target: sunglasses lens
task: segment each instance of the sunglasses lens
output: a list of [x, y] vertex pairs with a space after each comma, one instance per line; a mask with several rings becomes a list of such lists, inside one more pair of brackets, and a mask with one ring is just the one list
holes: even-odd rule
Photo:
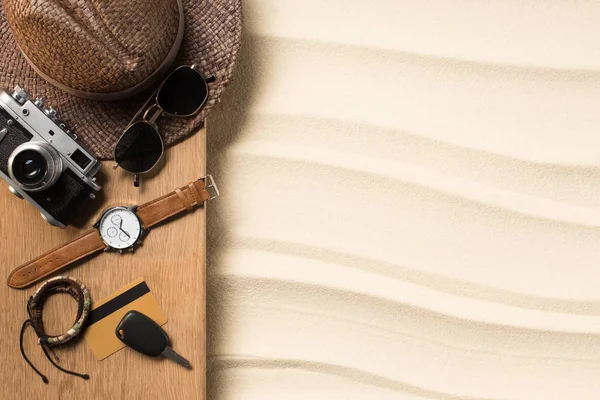
[[197, 112], [204, 103], [208, 95], [208, 87], [203, 77], [196, 71], [189, 67], [181, 67], [176, 70], [166, 79], [157, 95], [157, 103], [163, 110], [170, 114], [182, 116], [188, 116]]
[[163, 145], [159, 134], [153, 126], [145, 122], [137, 122], [129, 127], [125, 132], [117, 144], [115, 151], [115, 160], [120, 167], [131, 173], [144, 173], [151, 169], [159, 160], [163, 152]]

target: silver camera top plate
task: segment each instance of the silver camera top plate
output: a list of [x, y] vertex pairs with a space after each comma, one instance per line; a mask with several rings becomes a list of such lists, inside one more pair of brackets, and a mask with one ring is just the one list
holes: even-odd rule
[[[88, 185], [96, 191], [101, 189], [94, 177], [103, 165], [83, 146], [75, 140], [76, 136], [72, 136], [66, 131], [66, 127], [56, 119], [56, 111], [51, 108], [42, 111], [43, 101], [37, 105], [27, 98], [22, 96], [17, 96], [21, 101], [26, 100], [23, 104], [15, 100], [15, 98], [5, 91], [0, 91], [0, 101], [6, 104], [5, 110], [25, 127], [33, 137], [31, 141], [43, 141], [51, 144], [60, 154], [65, 162], [63, 164], [65, 168], [69, 168], [74, 172]], [[79, 155], [86, 161], [80, 165], [74, 159], [74, 155]]]

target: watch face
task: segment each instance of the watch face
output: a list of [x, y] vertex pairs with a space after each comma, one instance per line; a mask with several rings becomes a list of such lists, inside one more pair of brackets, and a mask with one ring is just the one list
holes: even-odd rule
[[136, 214], [130, 209], [122, 207], [116, 207], [107, 211], [103, 216], [98, 226], [103, 241], [109, 246], [116, 249], [125, 249], [134, 245], [140, 237], [142, 229], [141, 224]]

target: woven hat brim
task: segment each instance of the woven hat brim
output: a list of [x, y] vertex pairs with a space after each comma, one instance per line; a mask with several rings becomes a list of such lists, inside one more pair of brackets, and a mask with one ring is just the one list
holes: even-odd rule
[[[209, 98], [201, 112], [192, 118], [175, 118], [163, 117], [158, 122], [159, 129], [166, 147], [172, 145], [200, 129], [205, 118], [221, 96], [232, 75], [241, 44], [242, 24], [242, 9], [241, 0], [183, 0], [185, 16], [185, 32], [181, 48], [171, 68], [179, 66], [196, 64], [201, 74], [216, 76], [216, 81], [210, 84]], [[16, 85], [22, 86], [34, 96], [46, 97], [46, 104], [51, 105], [60, 112], [60, 117], [69, 127], [74, 129], [83, 144], [97, 156], [104, 160], [112, 158], [114, 146], [131, 119], [152, 93], [156, 85], [137, 95], [127, 99], [112, 102], [96, 101], [80, 98], [63, 91], [48, 83], [35, 72], [20, 52], [8, 26], [4, 12], [0, 12], [0, 88], [9, 91]]]

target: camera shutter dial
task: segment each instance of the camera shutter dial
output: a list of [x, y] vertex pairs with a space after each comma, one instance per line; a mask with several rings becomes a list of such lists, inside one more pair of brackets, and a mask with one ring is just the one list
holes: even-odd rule
[[18, 103], [22, 105], [27, 101], [30, 99], [30, 94], [22, 88], [19, 86], [15, 86], [13, 93], [11, 95]]

